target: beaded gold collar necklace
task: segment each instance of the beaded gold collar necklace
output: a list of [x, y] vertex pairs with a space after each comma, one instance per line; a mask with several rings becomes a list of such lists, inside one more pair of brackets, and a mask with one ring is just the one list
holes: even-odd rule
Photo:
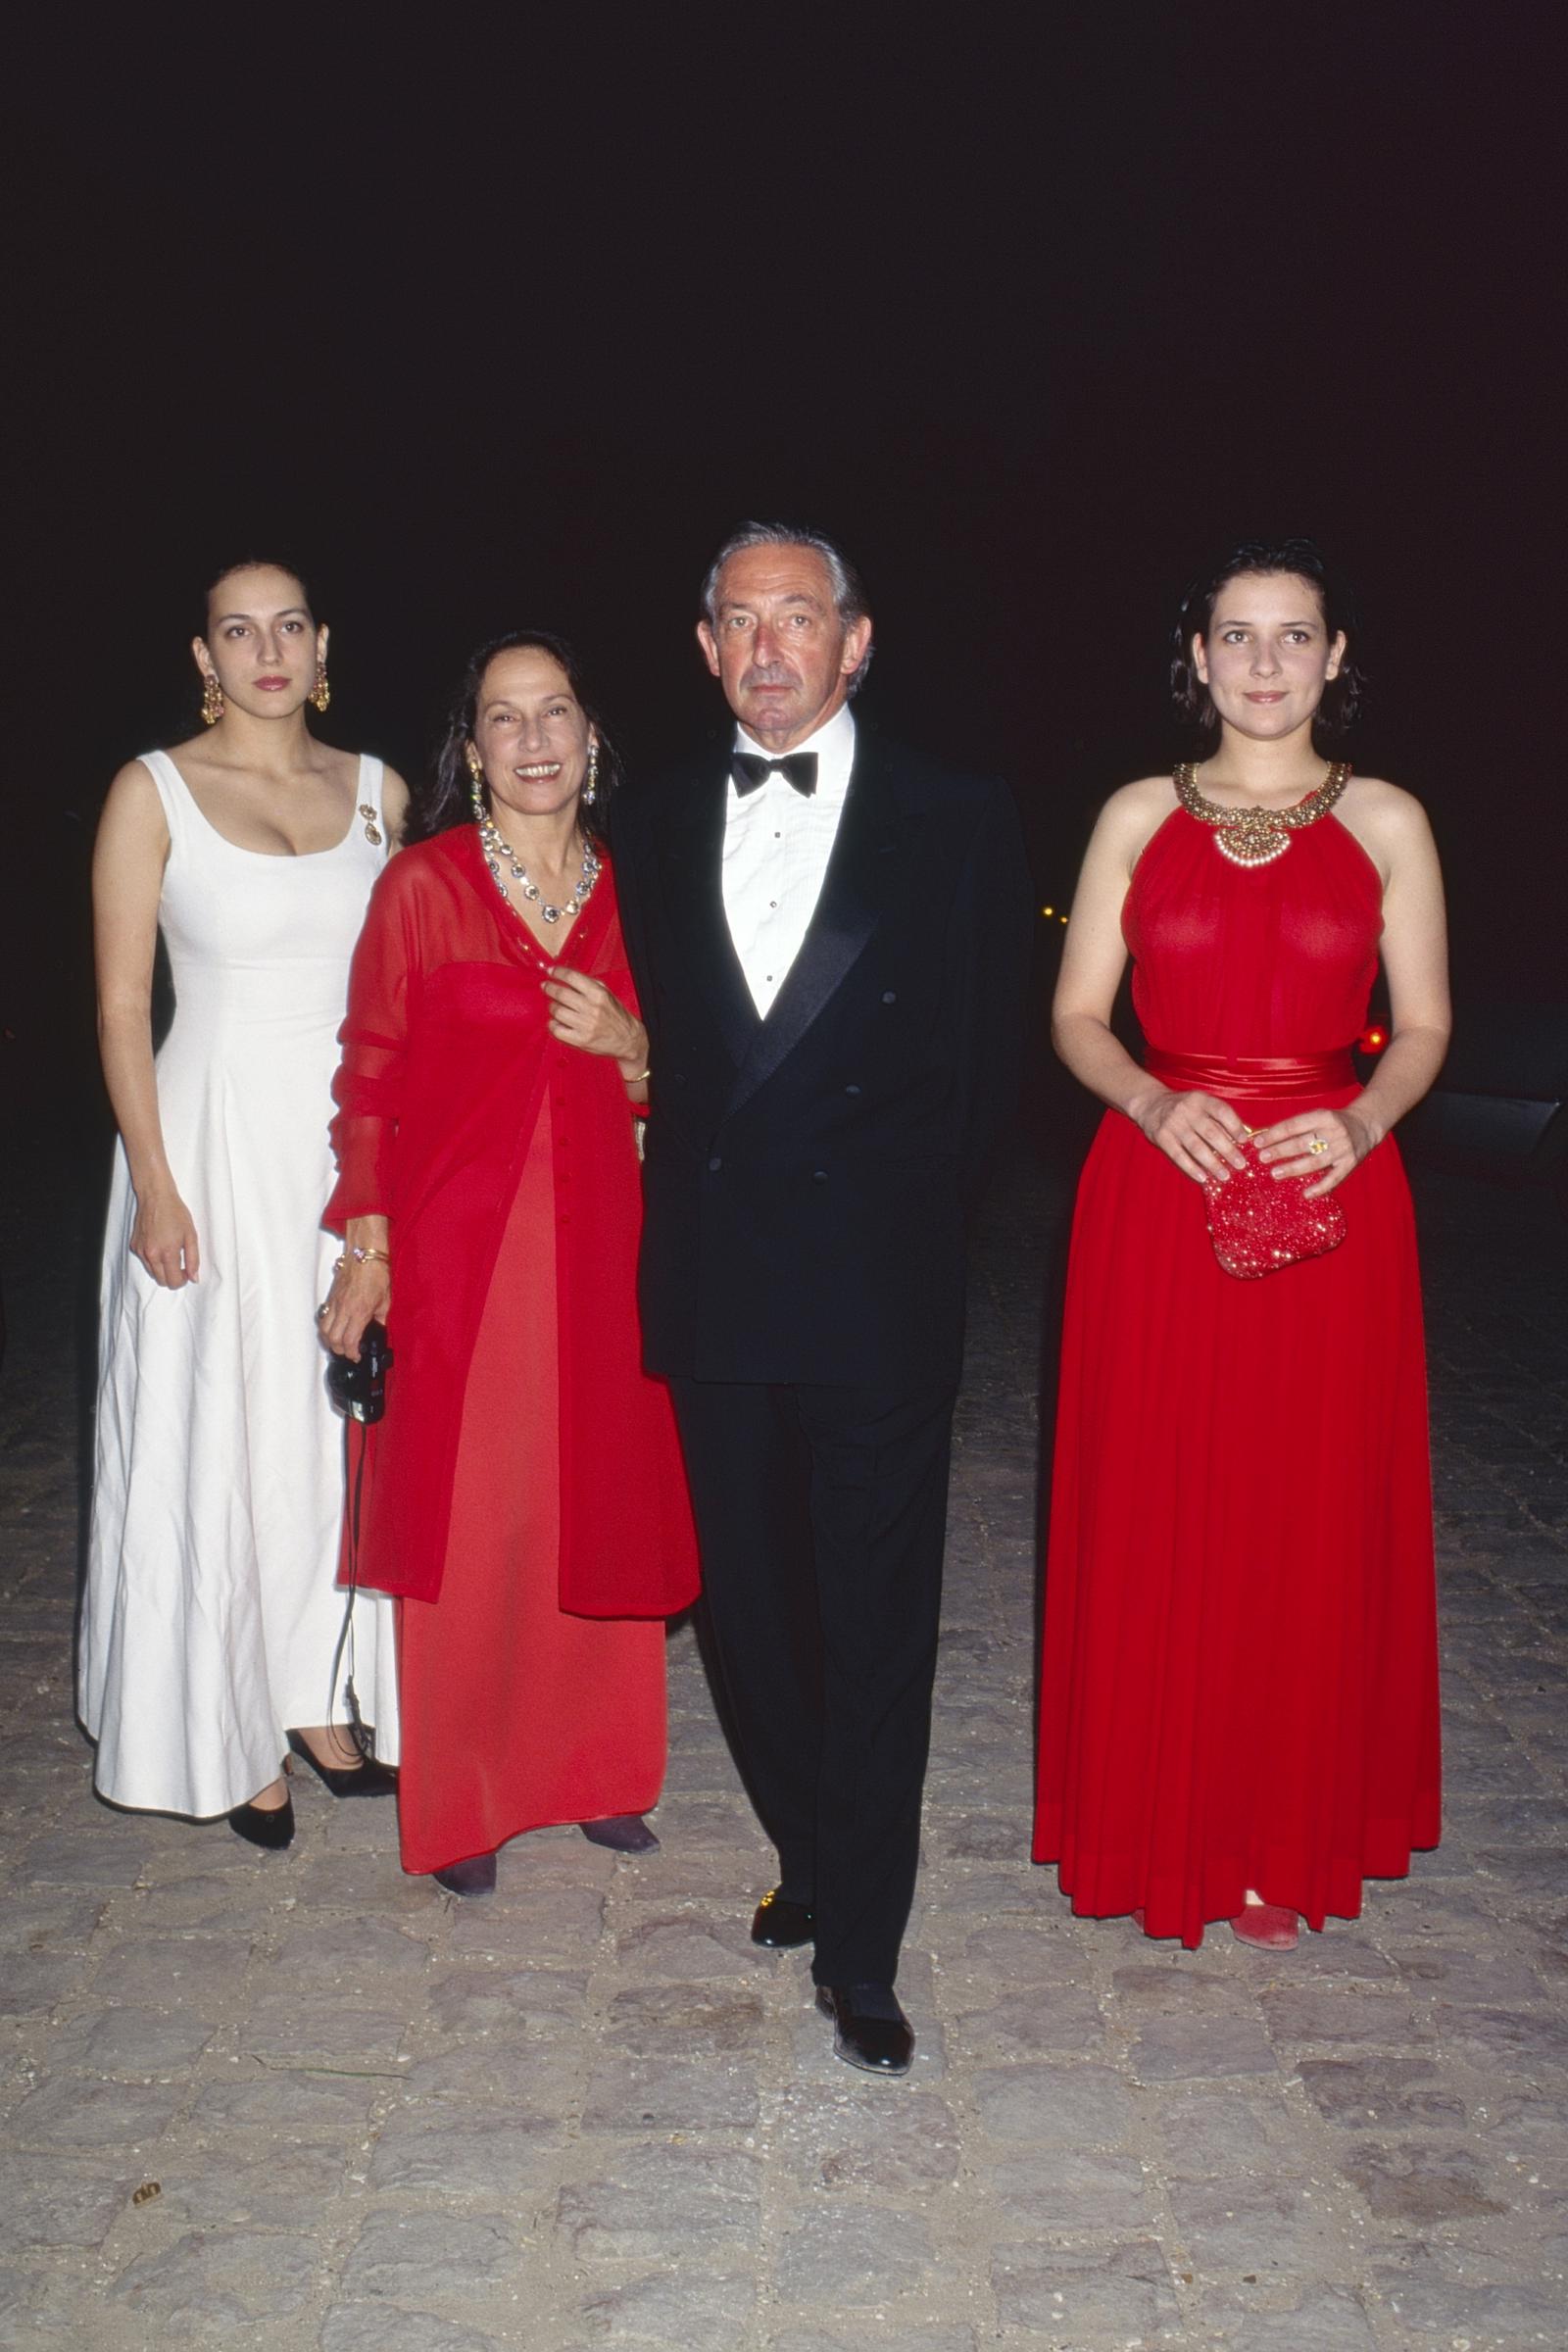
[[1280, 810], [1261, 808], [1230, 809], [1204, 799], [1198, 789], [1196, 762], [1177, 764], [1173, 780], [1180, 804], [1192, 817], [1215, 830], [1215, 845], [1221, 854], [1239, 866], [1251, 867], [1270, 862], [1288, 851], [1293, 833], [1312, 824], [1334, 808], [1352, 773], [1349, 763], [1334, 762], [1325, 781], [1298, 804]]

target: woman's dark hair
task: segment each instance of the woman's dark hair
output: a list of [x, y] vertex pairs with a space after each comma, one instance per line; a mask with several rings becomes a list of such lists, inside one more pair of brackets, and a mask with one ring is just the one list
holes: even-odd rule
[[[1354, 644], [1356, 624], [1353, 601], [1347, 583], [1335, 572], [1314, 541], [1302, 538], [1241, 542], [1209, 570], [1194, 579], [1185, 594], [1174, 632], [1170, 671], [1172, 692], [1178, 715], [1190, 728], [1207, 736], [1219, 723], [1207, 688], [1198, 674], [1191, 652], [1194, 637], [1207, 638], [1218, 594], [1232, 579], [1244, 574], [1297, 574], [1316, 590], [1329, 639], [1344, 630], [1349, 647]], [[1365, 675], [1348, 650], [1335, 678], [1328, 681], [1313, 723], [1332, 736], [1348, 731], [1358, 715], [1365, 698]]]
[[199, 616], [193, 633], [205, 638], [210, 620], [212, 599], [224, 581], [234, 574], [247, 569], [269, 568], [277, 570], [296, 580], [303, 593], [306, 608], [315, 618], [315, 607], [307, 577], [296, 564], [266, 555], [244, 557], [224, 564], [213, 573], [202, 593]]
[[499, 636], [480, 646], [470, 657], [449, 707], [446, 724], [435, 754], [432, 773], [414, 788], [404, 837], [408, 844], [430, 838], [471, 818], [471, 781], [466, 754], [476, 722], [478, 701], [486, 670], [494, 659], [513, 650], [538, 650], [558, 662], [599, 742], [595, 802], [590, 808], [579, 805], [579, 822], [601, 847], [606, 841], [608, 808], [619, 776], [619, 761], [572, 649], [559, 636], [543, 630], [520, 630]]

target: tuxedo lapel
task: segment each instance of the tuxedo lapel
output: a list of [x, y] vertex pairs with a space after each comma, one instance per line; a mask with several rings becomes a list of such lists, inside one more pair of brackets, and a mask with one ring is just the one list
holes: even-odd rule
[[875, 747], [862, 736], [858, 742], [849, 790], [822, 887], [806, 938], [765, 1019], [756, 1027], [748, 1054], [737, 1075], [727, 1107], [732, 1112], [769, 1077], [800, 1043], [864, 949], [889, 899], [902, 860], [899, 854], [907, 828]]
[[672, 817], [660, 855], [665, 900], [673, 937], [684, 945], [686, 962], [711, 1010], [734, 1063], [743, 1064], [756, 1039], [760, 1023], [731, 938], [723, 903], [722, 858], [728, 772], [727, 753], [721, 764], [708, 760]]

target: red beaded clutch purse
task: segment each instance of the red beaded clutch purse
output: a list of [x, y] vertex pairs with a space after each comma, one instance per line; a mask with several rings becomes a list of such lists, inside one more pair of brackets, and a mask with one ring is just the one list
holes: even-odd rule
[[1344, 1241], [1347, 1229], [1344, 1209], [1333, 1196], [1306, 1199], [1310, 1176], [1278, 1179], [1259, 1161], [1250, 1130], [1241, 1145], [1247, 1166], [1204, 1184], [1209, 1231], [1221, 1269], [1240, 1279], [1253, 1279], [1331, 1250]]

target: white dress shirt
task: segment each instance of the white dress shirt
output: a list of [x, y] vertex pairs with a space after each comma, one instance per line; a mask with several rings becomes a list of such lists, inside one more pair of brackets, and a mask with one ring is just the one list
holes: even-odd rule
[[[855, 724], [847, 704], [793, 751], [818, 755], [816, 790], [803, 797], [781, 772], [768, 775], [760, 786], [741, 796], [731, 775], [728, 784], [722, 858], [722, 896], [731, 938], [758, 1011], [765, 1017], [804, 941], [818, 900], [846, 799], [855, 751]], [[733, 749], [766, 758], [775, 756], [739, 726]]]

